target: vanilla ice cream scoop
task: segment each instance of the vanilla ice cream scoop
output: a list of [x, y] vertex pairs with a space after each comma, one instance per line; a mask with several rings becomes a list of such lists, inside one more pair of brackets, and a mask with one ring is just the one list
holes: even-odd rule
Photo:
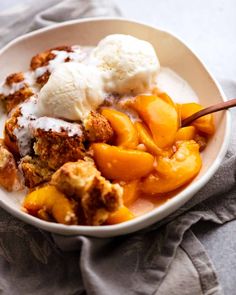
[[121, 94], [126, 94], [130, 93], [135, 94], [141, 93], [151, 89], [154, 84], [155, 84], [157, 75], [160, 68], [159, 60], [153, 47], [150, 43], [136, 38], [129, 35], [116, 34], [112, 35], [109, 35], [100, 41], [98, 45], [91, 54], [91, 62], [96, 64], [96, 66], [103, 72], [104, 87], [107, 92], [115, 92]]
[[86, 118], [90, 111], [94, 110], [103, 102], [104, 98], [102, 82], [101, 76], [99, 72], [95, 67], [73, 62], [68, 62], [58, 66], [51, 75], [47, 83], [44, 85], [39, 93], [38, 105], [39, 115], [72, 120], [83, 120]]

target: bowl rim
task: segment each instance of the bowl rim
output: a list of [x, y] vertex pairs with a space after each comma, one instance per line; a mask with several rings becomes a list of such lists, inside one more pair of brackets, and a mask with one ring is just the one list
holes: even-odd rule
[[[63, 232], [64, 235], [79, 235], [103, 237], [114, 236], [126, 234], [140, 230], [142, 227], [133, 230], [133, 228], [146, 222], [152, 220], [146, 227], [159, 221], [163, 218], [153, 221], [154, 217], [169, 211], [179, 203], [182, 201], [182, 205], [177, 208], [179, 208], [185, 203], [192, 198], [194, 194], [198, 191], [207, 183], [217, 170], [223, 160], [227, 150], [230, 139], [231, 129], [231, 115], [229, 110], [225, 111], [225, 119], [226, 121], [224, 133], [223, 143], [214, 161], [205, 174], [169, 200], [160, 206], [132, 220], [122, 223], [114, 225], [100, 226], [67, 225], [56, 223], [48, 222], [32, 216], [20, 210], [8, 205], [0, 199], [0, 207], [1, 207], [14, 216], [30, 224], [42, 229], [59, 234]], [[125, 19], [121, 17], [96, 17], [92, 18], [86, 18], [67, 21], [37, 30], [31, 32], [18, 37], [11, 41], [2, 48], [0, 50], [0, 56], [12, 46], [23, 40], [36, 35], [59, 28], [81, 23], [112, 21], [118, 21], [140, 25], [144, 26], [151, 29], [154, 29], [172, 36], [180, 42], [186, 49], [192, 53], [204, 69], [218, 89], [223, 100], [226, 101], [227, 99], [221, 87], [204, 63], [194, 51], [177, 35], [167, 30], [142, 22], [131, 19]], [[171, 213], [166, 214], [164, 218]], [[175, 209], [172, 213], [179, 209]]]

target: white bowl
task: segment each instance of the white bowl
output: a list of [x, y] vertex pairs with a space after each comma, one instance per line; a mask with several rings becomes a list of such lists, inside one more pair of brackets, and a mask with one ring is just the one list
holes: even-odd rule
[[[13, 41], [0, 51], [0, 81], [4, 79], [7, 75], [16, 71], [27, 70], [31, 57], [35, 54], [48, 48], [63, 45], [71, 45], [75, 44], [86, 45], [96, 45], [98, 41], [107, 35], [116, 33], [129, 34], [152, 43], [156, 50], [162, 66], [167, 66], [174, 70], [190, 84], [200, 99], [200, 103], [205, 106], [224, 101], [226, 99], [220, 87], [201, 61], [181, 40], [170, 33], [147, 25], [123, 19], [115, 18], [107, 18], [105, 19], [85, 19], [67, 22], [22, 36]], [[216, 171], [220, 164], [226, 152], [229, 141], [230, 127], [230, 117], [229, 112], [220, 112], [215, 115], [217, 130], [202, 155], [204, 164], [200, 173], [191, 184], [175, 196], [161, 206], [146, 214], [128, 222], [120, 224], [108, 226], [68, 226], [60, 224], [46, 222], [25, 213], [20, 210], [20, 199], [15, 195], [0, 189], [0, 206], [13, 215], [30, 224], [48, 231], [65, 235], [74, 235], [78, 234], [99, 237], [110, 237], [130, 233], [139, 230], [152, 224], [162, 219], [176, 210], [191, 198], [200, 189], [205, 185]]]

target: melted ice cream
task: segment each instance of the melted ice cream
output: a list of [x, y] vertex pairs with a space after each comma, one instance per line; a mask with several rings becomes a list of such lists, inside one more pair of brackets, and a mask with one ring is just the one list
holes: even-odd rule
[[70, 136], [71, 137], [77, 135], [77, 136], [81, 136], [82, 134], [81, 126], [79, 124], [75, 123], [66, 122], [66, 121], [58, 119], [47, 117], [41, 117], [37, 119], [30, 124], [33, 129], [41, 129], [45, 131], [51, 131], [59, 133], [63, 131], [66, 131], [69, 137]]
[[161, 91], [165, 92], [177, 103], [198, 102], [199, 100], [196, 94], [189, 84], [175, 72], [169, 68], [165, 67], [161, 67], [161, 69], [157, 78], [157, 86]]
[[19, 151], [22, 157], [30, 153], [31, 134], [30, 131], [30, 123], [36, 119], [37, 117], [37, 101], [36, 97], [32, 97], [28, 102], [22, 103], [20, 108], [21, 112], [21, 116], [19, 117], [18, 118], [17, 122], [18, 126], [19, 127], [14, 130], [14, 135], [16, 136], [19, 150]]
[[36, 79], [41, 76], [48, 71], [48, 72], [52, 73], [58, 65], [64, 63], [67, 58], [68, 60], [68, 58], [73, 62], [81, 62], [85, 59], [87, 55], [87, 51], [85, 50], [81, 50], [81, 47], [77, 46], [75, 46], [71, 48], [75, 51], [71, 52], [57, 50], [53, 50], [52, 52], [55, 56], [55, 58], [49, 61], [48, 65], [41, 67], [37, 68], [35, 71], [35, 77]]

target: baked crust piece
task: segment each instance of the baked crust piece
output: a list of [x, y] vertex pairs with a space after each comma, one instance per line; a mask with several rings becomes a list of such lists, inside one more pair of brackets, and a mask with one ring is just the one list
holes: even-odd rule
[[0, 139], [0, 185], [9, 191], [15, 191], [20, 189], [21, 187], [21, 183], [18, 171], [15, 160], [11, 152], [9, 151], [4, 143], [3, 139]]
[[[31, 70], [35, 71], [38, 68], [47, 66], [51, 60], [52, 60], [57, 56], [51, 51], [60, 51], [73, 52], [72, 47], [70, 46], [60, 46], [45, 51], [35, 55], [35, 56], [32, 57], [30, 65]], [[38, 77], [37, 76], [36, 82], [42, 86], [47, 82], [51, 73], [50, 73], [48, 69], [47, 71]], [[64, 61], [65, 62], [69, 62], [71, 58], [67, 57]]]
[[49, 168], [46, 163], [39, 160], [38, 157], [37, 157], [26, 156], [21, 159], [20, 165], [20, 169], [22, 170], [24, 177], [25, 181], [25, 185], [30, 188], [32, 188], [42, 183], [50, 181], [52, 175], [55, 171]]
[[[50, 158], [49, 165], [51, 168], [56, 169], [66, 162], [69, 161], [75, 161], [84, 157], [85, 151], [84, 142], [90, 143], [95, 142], [110, 142], [113, 137], [113, 131], [107, 119], [97, 112], [92, 111], [84, 122], [84, 129], [81, 125], [81, 136], [77, 136], [69, 137], [66, 132], [57, 133], [49, 131], [39, 130], [33, 131], [33, 137], [36, 137], [35, 150], [36, 154], [44, 161]], [[5, 143], [9, 149], [15, 156], [19, 156], [19, 150], [16, 137], [14, 133], [15, 129], [18, 128], [18, 118], [22, 115], [20, 107], [16, 107], [11, 113], [9, 119], [5, 122], [4, 135], [4, 139]], [[48, 153], [53, 151], [56, 152], [57, 156]], [[57, 166], [57, 159], [53, 160], [53, 158], [60, 158]], [[57, 151], [65, 153], [59, 155]]]
[[79, 137], [79, 135], [69, 136], [66, 131], [58, 132], [50, 131], [46, 131], [42, 129], [35, 129], [33, 132], [33, 136], [35, 140], [34, 147], [35, 154], [38, 156], [41, 161], [46, 162], [49, 168], [55, 170], [62, 166], [65, 162], [74, 161], [81, 159], [85, 156], [84, 138], [83, 131]]
[[123, 191], [119, 184], [113, 184], [102, 176], [95, 166], [94, 162], [91, 160], [78, 160], [80, 161], [66, 163], [58, 170], [53, 174], [51, 183], [61, 191], [79, 201], [87, 225], [99, 225], [104, 223], [107, 219], [110, 213], [118, 210], [122, 203], [122, 195]]
[[34, 70], [40, 67], [48, 65], [49, 61], [54, 59], [55, 58], [55, 54], [51, 52], [54, 51], [64, 51], [71, 52], [73, 51], [71, 46], [66, 46], [60, 46], [52, 48], [43, 52], [39, 53], [32, 57], [30, 65], [30, 67], [33, 71]]
[[[20, 72], [19, 73], [15, 73], [10, 75], [7, 77], [5, 82], [4, 87], [8, 89], [8, 90], [7, 94], [1, 93], [0, 94], [0, 99], [4, 101], [5, 106], [7, 113], [8, 113], [12, 110], [18, 105], [26, 100], [34, 94], [33, 90], [27, 82], [24, 82], [25, 78], [24, 73]], [[14, 89], [14, 84], [15, 86], [15, 92]]]
[[90, 142], [110, 142], [114, 135], [113, 129], [108, 121], [104, 116], [99, 113], [95, 111], [91, 111], [87, 118], [84, 121], [84, 126], [86, 134], [86, 139]]

